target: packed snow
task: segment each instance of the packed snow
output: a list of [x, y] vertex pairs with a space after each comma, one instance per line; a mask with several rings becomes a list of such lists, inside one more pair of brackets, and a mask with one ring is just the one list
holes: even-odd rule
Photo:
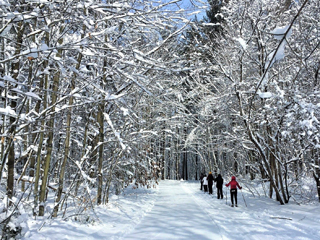
[[319, 216], [320, 210], [316, 195], [309, 203], [298, 204], [292, 199], [288, 205], [280, 205], [275, 200], [271, 199], [255, 190], [247, 183], [245, 184], [238, 180], [243, 189], [238, 191], [238, 207], [230, 207], [229, 191], [224, 187], [224, 199], [217, 199], [215, 189], [212, 195], [202, 192], [198, 181], [179, 181], [169, 180], [161, 181], [156, 188], [137, 188], [130, 186], [121, 194], [112, 196], [108, 204], [96, 207], [90, 224], [84, 225], [66, 218], [66, 220], [45, 218], [37, 218], [37, 220], [29, 220], [24, 223], [26, 231], [23, 239], [49, 240], [54, 239], [84, 239], [88, 240], [99, 239], [195, 239], [199, 240], [214, 239], [236, 240], [245, 239], [259, 240], [264, 239], [270, 240], [275, 239], [279, 240], [292, 239], [302, 240], [313, 239], [320, 239]]

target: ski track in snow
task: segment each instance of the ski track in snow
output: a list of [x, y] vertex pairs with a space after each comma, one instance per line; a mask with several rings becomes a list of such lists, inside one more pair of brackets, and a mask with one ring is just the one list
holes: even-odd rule
[[[145, 217], [131, 232], [118, 239], [195, 239], [204, 240], [208, 239], [239, 240], [247, 239], [252, 240], [286, 240], [290, 239], [301, 240], [311, 240], [320, 239], [320, 230], [319, 225], [320, 221], [317, 216], [320, 212], [319, 205], [315, 206], [297, 206], [294, 202], [283, 206], [279, 205], [276, 201], [263, 196], [259, 197], [255, 197], [244, 190], [238, 192], [238, 207], [230, 207], [230, 196], [229, 189], [224, 186], [224, 199], [217, 199], [215, 187], [212, 196], [199, 190], [200, 184], [197, 182], [162, 181], [160, 186], [158, 198], [154, 205], [154, 207]], [[192, 206], [192, 209], [186, 209], [186, 205]], [[172, 216], [176, 216], [174, 221], [170, 220]], [[191, 221], [194, 223], [190, 225], [186, 224]], [[246, 208], [243, 196], [247, 204]], [[167, 202], [170, 198], [171, 203]]]
[[[210, 204], [210, 201], [207, 201], [208, 196], [211, 197], [213, 197], [213, 193], [212, 195], [205, 195], [205, 198], [204, 198], [198, 194], [192, 193], [191, 189], [186, 186], [187, 185], [182, 185], [182, 187], [185, 191], [187, 193], [191, 196], [196, 204], [209, 216], [214, 226], [216, 226], [218, 230], [219, 235], [220, 233], [220, 228], [216, 221], [214, 219], [214, 214], [215, 210], [212, 204]], [[221, 234], [219, 238], [224, 239], [224, 238]]]
[[[244, 189], [238, 192], [238, 207], [230, 208], [230, 197], [229, 190], [224, 186], [224, 199], [217, 199], [215, 187], [212, 196], [199, 190], [201, 184], [197, 181], [180, 181], [166, 180], [161, 182], [157, 189], [128, 189], [121, 196], [113, 196], [107, 206], [98, 206], [95, 210], [100, 220], [95, 225], [84, 225], [71, 221], [53, 220], [45, 224], [41, 231], [37, 231], [43, 221], [28, 221], [29, 230], [23, 239], [51, 240], [60, 239], [94, 240], [99, 239], [116, 240], [123, 239], [128, 240], [132, 239], [165, 240], [173, 239], [180, 240], [186, 239], [197, 240], [244, 240], [316, 240], [320, 239], [320, 209], [318, 204], [299, 206], [293, 202], [283, 206], [279, 205], [276, 201], [264, 196], [256, 197]], [[246, 208], [243, 195], [247, 204]]]
[[210, 206], [205, 199], [197, 198], [188, 187], [188, 185], [184, 185], [184, 182], [176, 181], [162, 181], [159, 190], [159, 194], [151, 212], [149, 212], [141, 222], [135, 226], [134, 230], [118, 239], [134, 240], [135, 239], [155, 240], [164, 239], [201, 239], [205, 240], [214, 239], [222, 239], [219, 233], [219, 229], [215, 225], [213, 218], [207, 213]]

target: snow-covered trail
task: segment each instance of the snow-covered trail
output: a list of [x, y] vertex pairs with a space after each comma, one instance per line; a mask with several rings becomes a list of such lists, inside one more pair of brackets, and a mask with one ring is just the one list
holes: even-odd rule
[[206, 210], [209, 205], [204, 200], [199, 201], [186, 186], [177, 181], [162, 181], [159, 190], [159, 194], [153, 208], [142, 221], [140, 224], [135, 227], [133, 231], [123, 237], [123, 239], [146, 239], [150, 240], [155, 239], [220, 239], [219, 228], [212, 216], [208, 215]]
[[[295, 204], [282, 206], [278, 205], [275, 201], [264, 197], [254, 197], [250, 194], [245, 192], [238, 192], [238, 208], [230, 208], [230, 199], [217, 200], [215, 189], [213, 195], [204, 194], [199, 188], [199, 182], [162, 181], [159, 188], [159, 193], [153, 208], [133, 230], [119, 239], [190, 239], [204, 240], [209, 239], [215, 240], [220, 239], [240, 240], [244, 239], [262, 240], [313, 239], [320, 239], [319, 214], [319, 206], [309, 206], [300, 207]], [[246, 208], [243, 198], [241, 194], [244, 194], [245, 199], [248, 206]], [[224, 195], [229, 194], [224, 187]]]
[[[261, 195], [251, 193], [245, 186], [242, 192], [247, 204], [246, 208], [241, 192], [238, 193], [238, 203], [239, 207], [235, 208], [230, 207], [229, 191], [224, 186], [224, 200], [217, 199], [215, 188], [212, 196], [199, 190], [200, 185], [198, 181], [182, 181], [166, 180], [160, 182], [159, 187], [150, 189], [128, 187], [121, 195], [111, 197], [109, 205], [102, 205], [95, 208], [97, 220], [94, 224], [85, 225], [74, 221], [68, 220], [42, 218], [26, 222], [28, 230], [23, 239], [52, 240], [74, 240], [109, 240], [130, 239], [139, 240], [148, 239], [167, 240], [174, 239], [181, 240], [185, 239], [192, 240], [217, 240], [221, 239], [228, 240], [316, 240], [320, 239], [320, 203], [315, 203], [308, 205], [299, 206], [293, 201], [283, 207], [273, 200]], [[228, 202], [226, 202], [226, 193], [228, 193]]]

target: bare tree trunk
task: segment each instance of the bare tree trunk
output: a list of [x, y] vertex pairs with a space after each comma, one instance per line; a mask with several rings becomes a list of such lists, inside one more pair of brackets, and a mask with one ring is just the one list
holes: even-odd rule
[[[277, 170], [281, 170], [277, 167], [279, 167], [279, 163], [276, 159], [272, 153], [272, 157], [274, 162], [274, 176], [276, 187], [281, 191], [284, 189], [282, 187], [279, 183], [279, 176], [280, 172]], [[279, 196], [276, 196], [277, 199], [275, 200], [279, 201], [279, 197], [278, 199]], [[272, 151], [274, 151], [273, 148]], [[284, 198], [283, 200], [285, 200]]]
[[[180, 168], [179, 170], [180, 156], [179, 152], [178, 154], [179, 150], [179, 138], [176, 138], [176, 141], [174, 142], [175, 146], [175, 172], [176, 170], [175, 175], [176, 180], [179, 180], [180, 176], [179, 175]], [[176, 132], [179, 133], [179, 129], [176, 125]]]
[[[46, 105], [47, 91], [44, 91], [44, 93], [42, 97], [42, 100], [38, 100], [35, 107], [35, 112], [39, 113], [41, 104], [43, 102], [44, 109], [46, 109], [47, 106]], [[29, 177], [34, 177], [35, 175], [35, 166], [37, 157], [31, 156], [30, 165]], [[40, 78], [39, 89], [43, 89], [44, 85], [47, 81], [48, 76], [46, 75], [43, 76], [45, 77]], [[43, 66], [44, 70], [48, 64], [48, 61], [44, 61], [44, 68]], [[37, 134], [36, 133], [32, 134], [32, 136], [33, 141], [35, 139]], [[44, 122], [43, 120], [41, 126], [44, 126]], [[41, 134], [43, 135], [43, 131], [41, 131], [40, 136]], [[42, 142], [38, 144], [41, 144], [42, 146]], [[44, 130], [43, 128], [42, 130]], [[43, 136], [42, 137], [43, 140]]]
[[[92, 114], [89, 114], [89, 116], [86, 122], [83, 138], [82, 150], [81, 159], [83, 158], [86, 152], [85, 152], [87, 140], [88, 128], [90, 116]], [[78, 174], [78, 178], [75, 178], [76, 182], [77, 181], [74, 193], [75, 196], [77, 196], [78, 190], [81, 182], [79, 178], [79, 176]]]
[[[60, 78], [60, 73], [59, 66], [57, 66], [56, 72], [54, 75], [53, 79], [52, 94], [51, 98], [52, 98], [51, 106], [52, 106], [50, 119], [48, 123], [48, 130], [49, 132], [47, 142], [47, 153], [44, 164], [44, 171], [42, 179], [42, 183], [40, 189], [40, 195], [39, 202], [40, 200], [39, 211], [39, 216], [43, 216], [44, 214], [44, 204], [46, 200], [46, 194], [49, 169], [50, 167], [51, 157], [53, 146], [54, 127], [55, 119], [55, 106], [57, 99], [57, 94], [59, 86]], [[58, 50], [58, 55], [62, 56], [62, 50]], [[62, 37], [59, 41], [60, 46], [61, 45], [63, 41]]]
[[[73, 97], [71, 96], [69, 100], [69, 104], [70, 108], [69, 107], [67, 115], [66, 132], [65, 146], [64, 153], [64, 157], [60, 168], [59, 181], [57, 193], [57, 196], [55, 201], [56, 203], [53, 212], [53, 217], [57, 217], [58, 211], [63, 189], [63, 184], [65, 172], [65, 168], [69, 154], [70, 147], [71, 127], [71, 119], [72, 111], [71, 107], [73, 103]], [[71, 92], [74, 88], [74, 81], [72, 78], [71, 87]]]
[[102, 197], [103, 177], [102, 173], [103, 159], [103, 151], [104, 147], [103, 143], [104, 139], [104, 123], [103, 119], [104, 105], [104, 101], [101, 101], [103, 102], [99, 104], [99, 109], [97, 117], [97, 119], [99, 126], [99, 139], [100, 143], [98, 157], [98, 184], [97, 199], [97, 203], [99, 206], [102, 202]]
[[[5, 146], [5, 137], [1, 137], [0, 141], [1, 143], [0, 142], [1, 149], [0, 158], [1, 162], [0, 173], [0, 181], [2, 178], [2, 173], [5, 162], [4, 160]], [[2, 132], [4, 132], [5, 124], [3, 124], [1, 131]], [[3, 123], [7, 122], [5, 120], [5, 115], [3, 115]]]
[[41, 130], [39, 142], [38, 146], [37, 157], [36, 161], [37, 165], [35, 174], [34, 189], [34, 202], [33, 215], [36, 216], [36, 210], [38, 206], [38, 202], [39, 196], [38, 197], [39, 185], [40, 174], [41, 164], [41, 155], [43, 142], [44, 136], [44, 121], [43, 119], [41, 126]]
[[[14, 151], [14, 143], [13, 139], [10, 139], [9, 142], [9, 150], [7, 166], [8, 167], [7, 182], [7, 195], [9, 199], [12, 199], [13, 195], [14, 187], [14, 162], [15, 158]], [[10, 201], [10, 205], [12, 204]]]
[[[107, 176], [107, 181], [105, 187], [105, 193], [103, 199], [103, 203], [106, 204], [108, 203], [109, 199], [110, 188], [112, 180], [112, 174], [114, 169], [117, 165], [119, 161], [119, 160], [122, 156], [123, 155], [123, 151], [122, 151], [117, 155], [119, 156], [114, 157], [115, 159], [113, 163], [111, 160], [111, 163], [108, 178]], [[114, 152], [113, 155], [115, 154]]]
[[[34, 200], [33, 215], [36, 216], [37, 214], [38, 203], [39, 197], [39, 183], [40, 177], [41, 161], [41, 157], [42, 147], [44, 138], [45, 122], [44, 118], [41, 122], [41, 128], [40, 135], [37, 152], [36, 158], [31, 158], [30, 169], [34, 169], [36, 163], [36, 168], [33, 174], [35, 173], [34, 188]], [[43, 105], [43, 109], [47, 109], [47, 91], [43, 91], [44, 93], [41, 98], [43, 100], [39, 100], [36, 105], [35, 110], [38, 114], [40, 111], [41, 102]], [[39, 88], [47, 90], [48, 88], [48, 75], [45, 74], [40, 80]], [[48, 45], [49, 39], [49, 35], [50, 34], [46, 33], [45, 41]], [[45, 70], [48, 65], [48, 61], [44, 61], [43, 68]]]
[[[198, 180], [198, 175], [199, 167], [198, 154], [195, 156], [196, 160], [195, 158], [196, 164], [195, 162], [196, 166], [195, 171], [196, 169], [195, 174], [195, 180]], [[197, 149], [197, 146], [196, 147]]]
[[[11, 138], [9, 141], [9, 151], [7, 164], [8, 168], [7, 189], [7, 195], [9, 199], [11, 199], [13, 195], [14, 187], [14, 172], [15, 152], [14, 137], [16, 128], [15, 124], [16, 120], [16, 118], [10, 116], [10, 124], [9, 137], [11, 134]], [[18, 23], [16, 45], [15, 55], [21, 54], [20, 53], [23, 40], [24, 27], [24, 23], [22, 21]], [[12, 62], [12, 77], [16, 80], [18, 80], [18, 78], [20, 67], [20, 63], [19, 59], [15, 59], [17, 60]], [[14, 98], [11, 102], [11, 109], [15, 110], [17, 105], [17, 103], [15, 99]], [[12, 94], [15, 95], [15, 93]]]
[[188, 163], [187, 152], [188, 151], [184, 150], [183, 157], [183, 174], [184, 174], [183, 178], [184, 180], [188, 180], [188, 169], [187, 165]]
[[[0, 165], [1, 163], [0, 170], [0, 181], [2, 178], [2, 173], [4, 162], [4, 158], [5, 146], [5, 138], [3, 135], [0, 140], [0, 145], [1, 149], [0, 156]], [[4, 133], [5, 129], [6, 117], [6, 115], [2, 115], [2, 121], [3, 123], [0, 130], [0, 133]], [[3, 40], [1, 45], [1, 49], [0, 54], [1, 54], [1, 58], [4, 59], [4, 55], [5, 51], [4, 50], [6, 46], [5, 45], [5, 40]], [[6, 108], [7, 104], [7, 99], [0, 96], [1, 102], [0, 107], [5, 108]], [[5, 68], [2, 68], [0, 65], [0, 75], [2, 78], [5, 73]], [[2, 93], [4, 93], [6, 97], [7, 91], [5, 88]]]
[[[275, 160], [272, 154], [273, 153], [269, 153], [269, 159], [270, 169], [271, 173], [270, 171], [271, 176], [269, 177], [273, 177], [275, 174], [274, 175], [275, 171]], [[269, 191], [269, 198], [272, 198], [273, 194], [273, 186], [274, 185], [270, 184]]]
[[[317, 190], [319, 201], [320, 203], [320, 161], [318, 151], [319, 150], [312, 150], [312, 155], [315, 162], [314, 161], [315, 166], [313, 172], [313, 176], [316, 182]], [[314, 152], [316, 151], [316, 153]]]
[[[212, 162], [211, 158], [210, 157], [211, 150], [209, 142], [210, 142], [210, 139], [209, 126], [206, 126], [206, 140], [207, 150], [206, 148], [207, 152], [207, 159], [206, 159], [208, 163], [209, 167], [209, 172], [212, 172], [213, 171]], [[208, 122], [207, 123], [208, 125]]]
[[[28, 135], [30, 134], [26, 134], [24, 137], [24, 151], [26, 151], [27, 150], [29, 145], [33, 142], [34, 139], [32, 137], [33, 135], [36, 139], [37, 134], [36, 133], [31, 136]], [[28, 85], [31, 86], [32, 82], [33, 65], [32, 61], [29, 61], [28, 78]], [[24, 161], [24, 169], [26, 169], [30, 159], [33, 152], [33, 149], [30, 149], [30, 155], [27, 159], [27, 161]], [[30, 100], [26, 100], [27, 102], [26, 107], [25, 114], [28, 114], [30, 110], [30, 105], [31, 101]], [[24, 192], [25, 190], [25, 181], [22, 181], [21, 184], [21, 191]], [[26, 133], [29, 133], [29, 125], [27, 125], [25, 129]], [[25, 175], [25, 171], [23, 171], [20, 177], [20, 179]], [[34, 173], [33, 169], [32, 168], [32, 177]], [[29, 175], [30, 177], [30, 172]]]
[[[69, 156], [70, 148], [71, 128], [72, 107], [74, 98], [72, 97], [74, 96], [70, 96], [69, 103], [69, 107], [67, 115], [66, 132], [64, 155], [63, 161], [60, 168], [59, 181], [56, 200], [55, 199], [56, 204], [53, 211], [53, 217], [57, 217], [59, 206], [60, 201], [62, 196], [63, 187], [63, 183], [65, 174], [65, 167]], [[78, 55], [76, 69], [78, 70], [80, 67], [82, 59], [82, 55], [80, 52]], [[75, 88], [75, 82], [76, 74], [74, 74], [72, 79], [71, 80], [71, 93]], [[83, 26], [83, 33], [81, 36], [83, 39], [86, 28], [84, 24]]]
[[320, 172], [318, 171], [317, 170], [318, 173], [317, 174], [313, 173], [314, 178], [316, 182], [317, 190], [319, 201], [320, 203], [320, 180], [318, 176], [319, 176]]
[[[282, 181], [283, 177], [281, 169], [281, 166], [279, 162], [278, 164], [278, 170], [279, 186], [281, 187], [281, 191], [283, 198], [284, 202], [287, 203], [289, 202], [289, 195], [287, 195], [287, 190], [286, 192], [287, 186], [285, 186], [283, 180]], [[285, 177], [286, 179], [286, 175], [285, 173]]]
[[[40, 200], [39, 211], [39, 216], [43, 216], [44, 214], [44, 205], [46, 193], [49, 169], [50, 167], [51, 156], [53, 147], [53, 140], [54, 130], [53, 132], [54, 126], [54, 115], [55, 108], [53, 105], [51, 118], [48, 124], [48, 128], [47, 128], [49, 132], [47, 142], [47, 148], [46, 146], [47, 153], [44, 164], [44, 170], [42, 178], [42, 183], [40, 189], [40, 195], [39, 202]], [[54, 77], [54, 84], [52, 96], [52, 103], [50, 104], [54, 105], [56, 101], [56, 93], [58, 89], [58, 87], [60, 75], [59, 73], [56, 73]]]
[[164, 180], [165, 178], [165, 153], [166, 149], [165, 151], [166, 145], [166, 135], [164, 131], [163, 130], [163, 135], [162, 150], [161, 168], [161, 180]]

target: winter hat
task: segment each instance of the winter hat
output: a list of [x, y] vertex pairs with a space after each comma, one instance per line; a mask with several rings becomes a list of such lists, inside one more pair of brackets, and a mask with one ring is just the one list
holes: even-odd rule
[[236, 180], [236, 177], [234, 176], [233, 175], [231, 179], [233, 180]]

